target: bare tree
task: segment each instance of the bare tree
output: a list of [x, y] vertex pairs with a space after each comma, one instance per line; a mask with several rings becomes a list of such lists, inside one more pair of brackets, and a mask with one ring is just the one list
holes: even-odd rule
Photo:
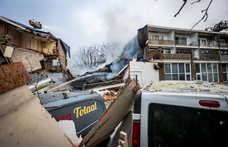
[[97, 67], [102, 64], [106, 62], [104, 49], [103, 49], [101, 45], [97, 44], [96, 44], [86, 47], [85, 46], [80, 48], [79, 49], [78, 53], [75, 55], [73, 60], [75, 61], [74, 67], [83, 67], [90, 68]]
[[114, 42], [110, 43], [103, 43], [102, 46], [103, 48], [106, 53], [107, 56], [109, 54], [111, 57], [113, 62], [114, 60], [118, 55], [118, 52], [120, 48], [120, 43], [118, 42]]

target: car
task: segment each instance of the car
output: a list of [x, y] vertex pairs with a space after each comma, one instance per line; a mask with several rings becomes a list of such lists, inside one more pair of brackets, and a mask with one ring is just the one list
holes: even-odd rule
[[56, 120], [56, 121], [65, 120], [73, 120], [75, 124], [76, 132], [78, 137], [81, 135], [83, 139], [86, 135], [96, 123], [100, 117], [106, 110], [106, 108], [103, 100], [100, 94], [94, 92], [84, 91], [75, 91], [71, 92], [51, 92], [44, 94], [39, 95], [42, 104], [47, 110]]
[[132, 120], [132, 147], [198, 147], [203, 147], [226, 146], [227, 140], [226, 142], [228, 131], [228, 86], [213, 83], [192, 81], [158, 81], [151, 83], [136, 93], [133, 109]]

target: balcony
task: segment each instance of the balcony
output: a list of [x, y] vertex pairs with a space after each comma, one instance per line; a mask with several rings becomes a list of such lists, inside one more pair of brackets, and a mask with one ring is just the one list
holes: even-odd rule
[[187, 44], [186, 40], [176, 40], [176, 45], [185, 46], [187, 46]]
[[159, 40], [149, 39], [149, 44], [156, 45], [174, 45], [174, 41], [172, 40]]
[[215, 41], [209, 41], [211, 42], [200, 43], [200, 47], [218, 47], [218, 43]]
[[223, 48], [228, 48], [228, 43], [220, 43], [220, 47]]
[[185, 60], [191, 60], [191, 54], [162, 54], [161, 57], [163, 59], [172, 59]]
[[183, 54], [185, 53], [171, 54], [162, 54], [162, 53], [161, 49], [157, 49], [153, 51], [148, 54], [148, 58], [159, 59], [171, 59], [186, 60], [191, 60], [191, 54], [187, 53]]
[[214, 54], [200, 54], [200, 60], [208, 60], [206, 61], [213, 60], [218, 60], [218, 55]]

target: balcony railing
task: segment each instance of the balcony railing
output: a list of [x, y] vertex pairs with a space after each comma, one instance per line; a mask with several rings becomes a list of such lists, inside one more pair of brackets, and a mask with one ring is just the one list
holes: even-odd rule
[[205, 43], [200, 43], [200, 47], [218, 47], [218, 43], [214, 41], [210, 41], [212, 42], [208, 42], [204, 44]]
[[185, 46], [187, 46], [187, 42], [182, 40], [176, 40], [176, 45]]
[[218, 55], [214, 54], [200, 54], [200, 60], [218, 60]]
[[228, 55], [221, 55], [220, 58], [221, 56], [221, 61], [228, 61]]
[[220, 43], [220, 47], [222, 48], [223, 47], [228, 48], [228, 43]]
[[162, 54], [161, 57], [163, 59], [175, 59], [186, 60], [190, 60], [191, 58], [191, 54]]
[[174, 45], [174, 41], [172, 40], [157, 40], [149, 39], [149, 44], [158, 45]]

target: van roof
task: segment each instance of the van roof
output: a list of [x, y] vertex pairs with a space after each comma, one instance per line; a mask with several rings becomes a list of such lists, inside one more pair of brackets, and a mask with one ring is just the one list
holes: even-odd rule
[[211, 83], [203, 81], [155, 81], [153, 82], [152, 82], [143, 88], [142, 91], [153, 92], [176, 92], [195, 93], [201, 93], [218, 94], [227, 95], [228, 93], [228, 86], [223, 84]]

